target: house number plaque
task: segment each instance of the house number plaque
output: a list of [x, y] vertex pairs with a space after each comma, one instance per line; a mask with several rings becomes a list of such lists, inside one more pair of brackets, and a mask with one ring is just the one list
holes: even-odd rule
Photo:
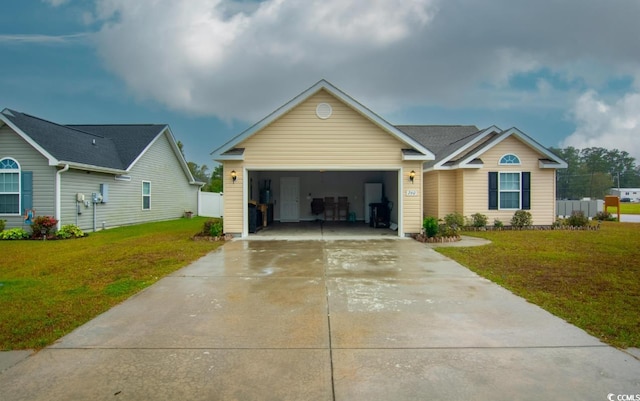
[[414, 196], [418, 196], [418, 191], [416, 190], [407, 190], [406, 193], [406, 195], [412, 197]]

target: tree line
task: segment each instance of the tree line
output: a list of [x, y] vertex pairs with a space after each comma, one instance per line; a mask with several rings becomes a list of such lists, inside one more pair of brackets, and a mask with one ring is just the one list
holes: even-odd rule
[[[219, 163], [209, 175], [209, 168], [206, 164], [200, 165], [194, 162], [187, 161], [188, 168], [196, 181], [202, 182], [206, 184], [202, 187], [202, 191], [207, 192], [214, 192], [219, 193], [223, 192], [223, 167]], [[177, 145], [181, 152], [182, 156], [186, 158], [184, 154], [183, 145], [182, 141], [177, 141]]]
[[636, 163], [635, 158], [631, 157], [628, 152], [615, 149], [608, 149], [600, 147], [593, 147], [582, 149], [577, 149], [573, 147], [565, 148], [549, 148], [552, 152], [567, 162], [569, 168], [557, 170], [557, 199], [579, 199], [587, 197], [594, 199], [602, 199], [613, 188], [640, 188], [640, 168]]

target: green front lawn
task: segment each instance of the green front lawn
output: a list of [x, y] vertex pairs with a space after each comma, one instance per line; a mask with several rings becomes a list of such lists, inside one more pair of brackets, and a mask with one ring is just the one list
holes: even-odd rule
[[205, 218], [194, 218], [169, 221], [118, 228], [92, 233], [88, 237], [70, 240], [26, 241], [0, 241], [0, 252], [3, 262], [0, 268], [0, 350], [40, 348], [50, 344], [62, 336], [168, 274], [188, 264], [220, 246], [221, 242], [195, 241], [189, 238], [202, 229]]
[[482, 276], [491, 280], [610, 344], [623, 348], [640, 346], [640, 224], [605, 222], [598, 231], [500, 231], [467, 233], [493, 241], [490, 245], [473, 248], [437, 248], [439, 252], [454, 259]]
[[[623, 202], [625, 203], [620, 203], [620, 213], [623, 214], [640, 214], [640, 203], [631, 203]], [[609, 213], [615, 214], [615, 208], [608, 208]]]

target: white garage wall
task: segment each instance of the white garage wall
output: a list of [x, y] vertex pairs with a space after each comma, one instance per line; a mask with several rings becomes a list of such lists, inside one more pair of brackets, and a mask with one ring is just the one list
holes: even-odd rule
[[391, 220], [397, 221], [397, 175], [397, 171], [327, 171], [323, 172], [315, 171], [249, 171], [249, 179], [253, 181], [248, 193], [251, 200], [259, 201], [259, 190], [265, 187], [265, 180], [271, 180], [271, 192], [274, 205], [274, 219], [279, 220], [280, 216], [279, 203], [280, 177], [300, 177], [300, 220], [315, 220], [316, 216], [311, 213], [311, 202], [313, 198], [322, 198], [333, 195], [336, 199], [340, 196], [347, 196], [350, 203], [350, 212], [356, 212], [356, 220], [364, 220], [364, 183], [379, 182], [384, 183], [385, 194], [394, 204], [394, 209]]

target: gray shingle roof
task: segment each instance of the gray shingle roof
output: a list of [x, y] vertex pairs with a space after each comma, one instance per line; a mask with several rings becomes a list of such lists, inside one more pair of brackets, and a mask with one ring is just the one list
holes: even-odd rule
[[434, 153], [436, 157], [434, 161], [428, 162], [427, 165], [435, 164], [464, 146], [478, 136], [481, 132], [476, 126], [470, 125], [397, 125], [395, 127], [420, 143]]
[[13, 110], [5, 109], [3, 115], [53, 157], [60, 161], [70, 162], [111, 169], [126, 170], [131, 164], [166, 127], [166, 125], [155, 124], [145, 125], [61, 125]]

